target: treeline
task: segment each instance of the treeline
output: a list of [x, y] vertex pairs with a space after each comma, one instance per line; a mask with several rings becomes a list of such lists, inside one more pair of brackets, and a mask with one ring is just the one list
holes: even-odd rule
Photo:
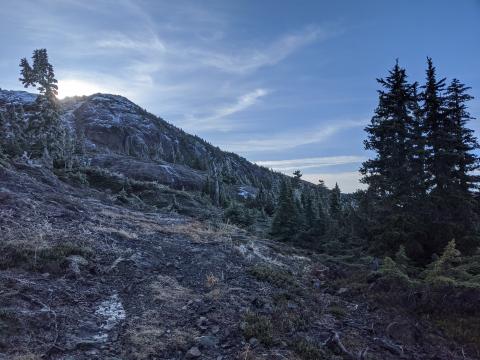
[[[438, 79], [432, 60], [428, 57], [425, 83], [421, 87], [417, 82], [409, 83], [405, 69], [397, 62], [386, 77], [377, 80], [382, 88], [378, 91], [379, 101], [375, 113], [366, 129], [365, 149], [375, 152], [374, 157], [363, 163], [361, 168], [362, 180], [369, 188], [365, 191], [360, 191], [350, 198], [346, 205], [339, 202], [339, 188], [333, 189], [328, 207], [321, 208], [321, 202], [310, 194], [295, 195], [295, 187], [286, 182], [283, 186], [272, 225], [272, 236], [280, 239], [304, 242], [306, 238], [317, 247], [339, 235], [338, 228], [342, 237], [363, 238], [366, 250], [378, 256], [392, 255], [404, 249], [409, 257], [419, 262], [429, 262], [435, 254], [440, 254], [449, 242], [454, 240], [464, 255], [471, 255], [479, 247], [479, 177], [476, 172], [479, 167], [479, 159], [475, 153], [479, 146], [472, 130], [468, 128], [468, 122], [473, 119], [467, 109], [467, 104], [473, 97], [468, 94], [469, 87], [454, 78], [447, 86], [445, 78]], [[325, 237], [326, 229], [330, 229], [330, 235]]]

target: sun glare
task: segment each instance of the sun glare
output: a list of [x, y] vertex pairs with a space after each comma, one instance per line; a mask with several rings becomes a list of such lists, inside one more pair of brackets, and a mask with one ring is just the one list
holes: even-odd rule
[[89, 95], [100, 92], [108, 92], [106, 89], [94, 83], [82, 80], [74, 79], [66, 79], [58, 81], [58, 98], [62, 99], [66, 97], [76, 96]]

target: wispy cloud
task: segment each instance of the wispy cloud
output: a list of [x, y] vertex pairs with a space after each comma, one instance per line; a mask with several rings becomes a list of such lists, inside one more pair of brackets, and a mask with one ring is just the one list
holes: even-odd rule
[[248, 153], [248, 152], [269, 151], [282, 151], [303, 145], [322, 142], [337, 133], [350, 128], [364, 126], [366, 122], [365, 120], [349, 120], [347, 121], [337, 122], [333, 124], [324, 126], [316, 129], [307, 129], [300, 132], [291, 131], [274, 134], [267, 134], [260, 138], [228, 143], [223, 145], [226, 149], [230, 151]]
[[236, 102], [228, 105], [224, 105], [214, 110], [211, 115], [201, 117], [195, 116], [191, 116], [181, 124], [192, 130], [203, 130], [214, 129], [223, 131], [232, 129], [238, 126], [238, 124], [226, 123], [222, 121], [234, 114], [244, 111], [256, 104], [260, 98], [266, 96], [269, 92], [267, 89], [259, 88], [245, 94], [244, 94], [237, 98]]
[[296, 51], [309, 44], [332, 36], [333, 34], [317, 26], [310, 26], [302, 30], [294, 33], [287, 34], [277, 39], [270, 44], [266, 44], [261, 48], [244, 50], [231, 54], [227, 54], [220, 51], [215, 52], [198, 49], [190, 49], [187, 53], [194, 55], [204, 64], [218, 69], [225, 72], [241, 74], [253, 71], [265, 66], [269, 66], [274, 65], [280, 62]]
[[95, 46], [99, 48], [108, 49], [126, 50], [130, 51], [134, 50], [139, 51], [165, 51], [166, 48], [163, 42], [156, 36], [154, 36], [149, 39], [136, 39], [125, 34], [121, 33], [112, 33], [114, 34], [109, 34], [100, 39], [95, 42]]
[[279, 171], [289, 171], [298, 169], [302, 170], [340, 165], [360, 163], [366, 159], [360, 156], [350, 155], [352, 156], [338, 156], [318, 157], [306, 158], [283, 160], [276, 160], [256, 161], [257, 164], [269, 168]]

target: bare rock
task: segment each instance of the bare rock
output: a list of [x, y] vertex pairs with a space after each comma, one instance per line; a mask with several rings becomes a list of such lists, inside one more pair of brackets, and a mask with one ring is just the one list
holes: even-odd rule
[[201, 352], [198, 348], [198, 347], [195, 346], [191, 348], [187, 351], [185, 358], [188, 359], [195, 359], [201, 356]]

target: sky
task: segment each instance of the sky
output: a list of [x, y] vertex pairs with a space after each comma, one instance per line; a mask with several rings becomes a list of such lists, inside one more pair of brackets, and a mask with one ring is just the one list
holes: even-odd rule
[[[423, 82], [427, 55], [432, 57], [440, 76], [459, 79], [472, 87], [471, 94], [477, 98], [470, 102], [470, 113], [480, 119], [480, 0], [424, 0], [414, 1], [380, 0], [297, 1], [291, 0], [205, 0], [201, 1], [125, 0], [2, 0], [0, 8], [0, 88], [20, 90], [18, 62], [21, 57], [29, 57], [35, 48], [47, 48], [59, 82], [59, 97], [105, 92], [123, 95], [153, 113], [225, 150], [238, 153], [249, 160], [288, 174], [300, 168], [304, 179], [317, 183], [320, 178], [331, 188], [337, 181], [343, 192], [350, 192], [362, 187], [358, 170], [362, 161], [373, 155], [363, 150], [364, 130], [377, 104], [377, 78], [384, 77], [398, 58], [412, 81]], [[478, 133], [480, 126], [475, 120], [471, 125]]]

